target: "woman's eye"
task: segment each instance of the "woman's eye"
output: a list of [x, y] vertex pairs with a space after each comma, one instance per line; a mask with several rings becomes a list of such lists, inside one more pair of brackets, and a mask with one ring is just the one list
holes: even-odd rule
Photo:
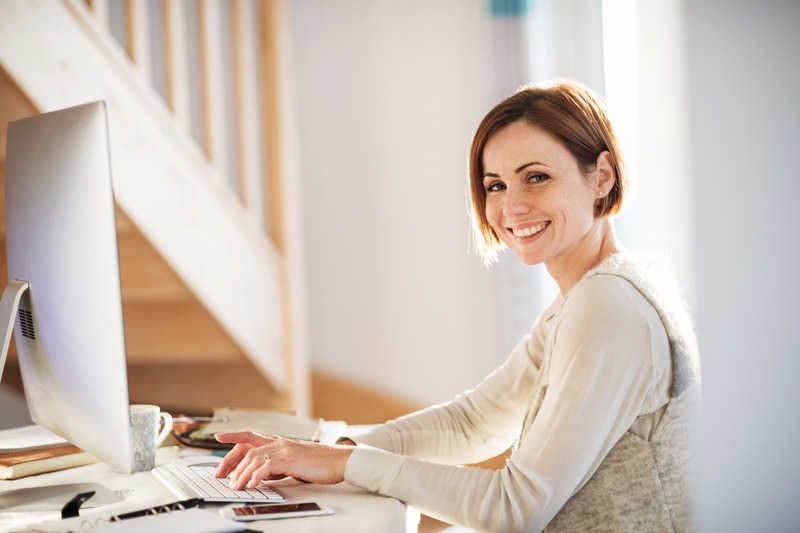
[[486, 189], [487, 192], [496, 192], [505, 189], [505, 185], [503, 183], [499, 182], [495, 182], [487, 186]]
[[537, 173], [530, 175], [528, 179], [530, 183], [540, 183], [545, 181], [549, 179], [549, 176], [546, 174], [540, 173]]

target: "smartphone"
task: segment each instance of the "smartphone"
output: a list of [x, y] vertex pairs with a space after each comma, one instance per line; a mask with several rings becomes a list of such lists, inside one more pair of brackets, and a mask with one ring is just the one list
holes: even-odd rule
[[248, 506], [227, 508], [220, 510], [220, 515], [226, 518], [238, 521], [248, 521], [322, 515], [329, 515], [334, 513], [333, 508], [326, 506], [321, 506], [314, 502], [305, 502], [301, 503], [294, 503]]

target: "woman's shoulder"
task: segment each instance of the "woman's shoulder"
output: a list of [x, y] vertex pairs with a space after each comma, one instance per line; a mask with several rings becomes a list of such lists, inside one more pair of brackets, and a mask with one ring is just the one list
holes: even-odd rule
[[657, 311], [632, 282], [624, 277], [602, 273], [583, 279], [568, 293], [562, 309], [553, 322], [553, 343], [561, 365], [580, 359], [582, 365], [592, 368], [618, 369], [624, 373], [638, 372], [653, 384], [669, 367], [670, 357], [668, 336]]
[[624, 279], [635, 287], [657, 307], [661, 302], [670, 305], [683, 301], [680, 292], [679, 284], [667, 258], [661, 255], [639, 254], [625, 252], [611, 255], [585, 274], [581, 281], [586, 281], [599, 276], [613, 276]]
[[639, 254], [628, 252], [614, 254], [606, 258], [586, 274], [582, 280], [587, 280], [597, 276], [606, 275], [616, 276], [627, 280], [634, 285], [641, 288], [674, 283], [674, 277], [667, 258], [659, 255]]
[[587, 273], [565, 297], [559, 320], [562, 324], [575, 323], [582, 328], [611, 328], [617, 331], [628, 331], [639, 328], [649, 330], [665, 328], [663, 315], [674, 313], [672, 309], [683, 301], [674, 295], [677, 286], [666, 261], [659, 257], [621, 253], [609, 257]]
[[617, 278], [627, 281], [658, 313], [667, 329], [671, 331], [670, 336], [693, 336], [693, 329], [688, 308], [681, 292], [680, 285], [671, 268], [667, 259], [661, 256], [629, 253], [619, 253], [607, 258], [589, 272], [576, 287], [582, 283], [593, 285], [602, 279]]
[[580, 281], [566, 296], [560, 315], [561, 321], [569, 321], [570, 317], [575, 318], [579, 317], [588, 322], [595, 322], [599, 327], [614, 325], [618, 327], [625, 327], [644, 326], [658, 316], [653, 306], [637, 287], [634, 283], [625, 277], [607, 273], [598, 273]]

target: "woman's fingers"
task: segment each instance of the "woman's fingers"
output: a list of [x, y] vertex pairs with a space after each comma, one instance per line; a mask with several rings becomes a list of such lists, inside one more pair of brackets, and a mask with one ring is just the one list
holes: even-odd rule
[[268, 459], [262, 466], [254, 470], [246, 484], [245, 487], [249, 489], [254, 488], [263, 480], [272, 480], [282, 478], [286, 476], [274, 475], [271, 470], [272, 463]]
[[246, 458], [249, 451], [255, 447], [260, 447], [276, 439], [273, 437], [268, 437], [247, 431], [249, 432], [237, 432], [216, 434], [215, 437], [219, 442], [228, 443], [234, 443], [235, 445], [222, 460], [216, 473], [216, 477], [221, 478], [226, 477], [240, 465], [242, 461]]
[[253, 487], [263, 480], [276, 479], [286, 476], [317, 483], [331, 484], [343, 481], [345, 468], [349, 457], [353, 450], [352, 446], [329, 446], [316, 443], [264, 436], [249, 432], [220, 434], [215, 437], [221, 442], [235, 443], [234, 447], [225, 457], [218, 468], [217, 477], [231, 477], [231, 490], [241, 490], [247, 487]]
[[[269, 477], [268, 454], [266, 447], [260, 447], [256, 448], [251, 448], [247, 453], [244, 458], [238, 465], [231, 476], [231, 481], [230, 488], [233, 490], [242, 490], [247, 487], [255, 486], [260, 481]], [[262, 477], [258, 477], [257, 472], [262, 473]]]
[[226, 443], [245, 444], [256, 446], [262, 445], [267, 442], [272, 441], [278, 438], [274, 436], [267, 436], [252, 432], [253, 431], [245, 431], [241, 432], [227, 432], [215, 434], [215, 438], [220, 442]]
[[245, 445], [237, 445], [229, 451], [220, 463], [215, 476], [218, 478], [226, 478], [230, 473], [239, 463], [244, 457], [249, 449], [249, 446]]

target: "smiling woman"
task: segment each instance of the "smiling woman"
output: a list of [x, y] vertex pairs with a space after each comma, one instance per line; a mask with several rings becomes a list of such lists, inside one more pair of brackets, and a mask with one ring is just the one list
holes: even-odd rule
[[[559, 285], [562, 294], [566, 294], [588, 269], [619, 250], [611, 223], [606, 217], [594, 215], [602, 209], [601, 204], [615, 184], [613, 160], [607, 150], [600, 152], [591, 171], [584, 173], [575, 159], [558, 139], [544, 130], [522, 119], [501, 128], [486, 143], [483, 154], [485, 201], [485, 216], [494, 237], [515, 251], [520, 261], [527, 265], [544, 263]], [[584, 255], [585, 249], [597, 249], [597, 255]]]
[[[231, 475], [236, 488], [287, 475], [310, 482], [333, 483], [344, 481], [401, 500], [435, 518], [483, 531], [684, 531], [692, 528], [692, 448], [700, 391], [698, 354], [691, 323], [673, 277], [662, 262], [625, 252], [616, 237], [610, 216], [619, 212], [630, 185], [619, 147], [600, 99], [576, 83], [562, 82], [550, 86], [525, 88], [490, 111], [477, 130], [470, 153], [470, 186], [475, 224], [489, 257], [505, 244], [526, 264], [544, 263], [562, 291], [501, 366], [473, 389], [454, 399], [389, 422], [345, 441], [349, 445], [325, 446], [247, 433], [219, 435], [220, 440], [237, 444], [221, 464], [218, 476]], [[496, 455], [512, 447], [505, 467], [494, 472], [469, 465]]]
[[564, 80], [550, 85], [530, 86], [522, 89], [496, 106], [484, 119], [475, 133], [470, 152], [469, 181], [475, 227], [480, 241], [484, 243], [483, 251], [486, 262], [493, 262], [503, 244], [487, 219], [486, 209], [487, 193], [484, 182], [486, 172], [484, 158], [486, 146], [490, 138], [501, 130], [517, 122], [516, 128], [521, 128], [523, 124], [547, 134], [560, 145], [560, 149], [570, 154], [581, 173], [587, 175], [596, 170], [598, 159], [605, 151], [610, 157], [604, 157], [603, 163], [610, 163], [613, 167], [614, 179], [610, 188], [598, 196], [597, 207], [595, 215], [599, 217], [619, 214], [624, 200], [632, 187], [631, 179], [620, 144], [615, 134], [602, 101], [597, 95], [588, 89], [575, 83]]

